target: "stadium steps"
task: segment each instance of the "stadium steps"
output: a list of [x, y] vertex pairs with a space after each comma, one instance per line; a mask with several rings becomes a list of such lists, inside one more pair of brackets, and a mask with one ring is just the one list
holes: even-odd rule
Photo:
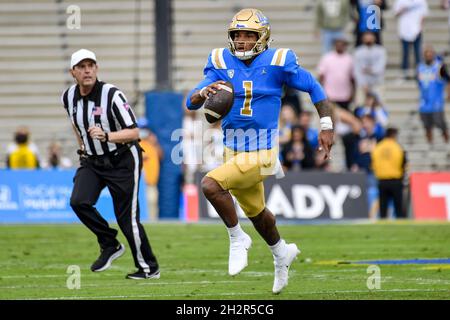
[[[89, 0], [80, 0], [75, 3], [71, 1], [25, 0], [0, 2], [0, 87], [0, 116], [0, 167], [4, 166], [6, 145], [12, 140], [14, 130], [20, 125], [30, 126], [33, 141], [37, 143], [43, 157], [51, 141], [55, 139], [63, 141], [63, 153], [76, 160], [76, 144], [70, 123], [60, 103], [62, 90], [74, 82], [68, 73], [70, 54], [81, 47], [86, 47], [96, 52], [100, 68], [99, 77], [120, 87], [131, 101], [135, 98], [134, 85], [134, 73], [136, 68], [139, 81], [139, 91], [143, 92], [154, 87], [154, 18], [152, 1], [140, 1], [141, 10], [137, 15], [135, 9], [137, 1], [125, 0], [110, 0], [93, 2]], [[66, 20], [69, 16], [66, 12], [66, 8], [74, 3], [81, 8], [81, 30], [71, 30], [66, 27]], [[136, 54], [135, 41], [139, 40], [139, 50]], [[135, 24], [136, 18], [142, 23], [138, 28]]]
[[[81, 30], [70, 30], [65, 27], [67, 15], [65, 9], [74, 3], [67, 0], [59, 2], [48, 0], [0, 2], [0, 93], [2, 97], [0, 101], [0, 143], [3, 147], [11, 140], [13, 131], [18, 125], [27, 124], [31, 129], [33, 138], [44, 154], [50, 141], [56, 137], [64, 141], [64, 152], [74, 158], [75, 143], [69, 123], [59, 102], [62, 90], [73, 82], [67, 71], [70, 54], [81, 47], [86, 47], [95, 51], [99, 59], [100, 78], [117, 85], [132, 99], [134, 94], [134, 68], [138, 66], [139, 92], [153, 88], [155, 82], [154, 67], [154, 18], [152, 1], [141, 1], [142, 11], [136, 16], [135, 8], [136, 2], [131, 0], [110, 0], [95, 2], [88, 0], [76, 1], [82, 11]], [[174, 0], [174, 89], [184, 92], [191, 89], [203, 77], [202, 72], [206, 59], [213, 47], [226, 47], [226, 29], [232, 15], [240, 8], [247, 7], [249, 3], [236, 0]], [[411, 168], [425, 170], [430, 169], [445, 170], [450, 160], [447, 156], [450, 147], [443, 144], [436, 131], [436, 143], [431, 152], [427, 144], [417, 111], [418, 95], [415, 81], [398, 82], [401, 49], [397, 34], [397, 25], [392, 10], [384, 11], [385, 25], [383, 40], [388, 52], [388, 66], [384, 101], [390, 115], [390, 123], [401, 129], [400, 139], [410, 154]], [[259, 0], [258, 7], [270, 17], [272, 27], [273, 47], [289, 47], [299, 55], [300, 64], [315, 74], [320, 55], [320, 40], [313, 37], [315, 0], [299, 1], [283, 0], [279, 1]], [[430, 14], [425, 23], [424, 42], [431, 42], [439, 52], [448, 48], [448, 14], [439, 8], [439, 0], [429, 0]], [[343, 166], [343, 149], [339, 138], [333, 150], [333, 169], [340, 170]], [[141, 22], [139, 38], [139, 64], [135, 63], [135, 21], [137, 16]], [[301, 95], [306, 109], [315, 110], [306, 95]], [[353, 41], [352, 31], [353, 25], [347, 27], [349, 38]], [[0, 159], [4, 159], [5, 148], [0, 148]], [[450, 112], [447, 106], [447, 116], [450, 121]]]

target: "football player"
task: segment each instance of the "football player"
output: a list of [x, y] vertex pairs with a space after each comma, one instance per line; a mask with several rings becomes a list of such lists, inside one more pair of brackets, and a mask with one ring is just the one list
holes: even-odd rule
[[188, 109], [194, 110], [201, 107], [210, 94], [215, 94], [226, 81], [232, 82], [234, 88], [235, 100], [230, 112], [222, 119], [222, 128], [224, 132], [224, 164], [209, 172], [202, 180], [202, 190], [208, 200], [212, 204], [227, 227], [230, 239], [229, 262], [229, 275], [236, 275], [247, 266], [247, 254], [252, 242], [250, 237], [240, 226], [231, 194], [235, 197], [246, 215], [252, 222], [255, 228], [271, 249], [274, 258], [275, 270], [273, 293], [278, 294], [288, 283], [288, 273], [290, 265], [300, 252], [295, 243], [288, 244], [281, 238], [277, 229], [275, 217], [265, 206], [263, 180], [270, 174], [283, 175], [278, 158], [277, 138], [282, 89], [284, 85], [309, 93], [312, 101], [315, 105], [320, 116], [321, 131], [319, 135], [320, 146], [328, 158], [333, 142], [333, 125], [331, 117], [332, 112], [322, 87], [310, 73], [298, 65], [297, 56], [289, 49], [269, 49], [271, 40], [269, 19], [258, 9], [243, 9], [234, 16], [228, 29], [228, 38], [229, 48], [219, 48], [212, 50], [204, 70], [205, 78], [188, 95], [186, 104]]

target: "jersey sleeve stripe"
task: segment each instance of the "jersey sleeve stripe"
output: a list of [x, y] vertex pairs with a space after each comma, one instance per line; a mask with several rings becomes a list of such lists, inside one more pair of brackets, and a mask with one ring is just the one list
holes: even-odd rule
[[281, 60], [281, 49], [277, 49], [274, 54], [271, 62], [271, 65], [280, 65], [276, 62], [280, 62], [278, 61]]
[[272, 59], [271, 64], [271, 65], [280, 66], [284, 66], [285, 64], [286, 59], [287, 55], [289, 49], [288, 49], [281, 48], [276, 50]]
[[215, 53], [214, 57], [215, 65], [217, 69], [222, 69], [222, 65], [220, 63], [220, 51], [219, 49], [215, 49]]
[[222, 68], [220, 69], [227, 69], [227, 68], [224, 58], [224, 50], [226, 49], [222, 48], [220, 50], [219, 56], [220, 64]]
[[288, 49], [282, 49], [282, 57], [281, 59], [280, 66], [284, 66], [285, 64], [288, 51]]
[[215, 69], [226, 69], [226, 66], [223, 55], [224, 49], [225, 48], [216, 48], [215, 50], [214, 48], [211, 54], [211, 61]]
[[211, 54], [211, 61], [215, 69], [216, 69], [220, 68], [218, 66], [218, 51], [217, 49], [213, 49], [212, 53]]

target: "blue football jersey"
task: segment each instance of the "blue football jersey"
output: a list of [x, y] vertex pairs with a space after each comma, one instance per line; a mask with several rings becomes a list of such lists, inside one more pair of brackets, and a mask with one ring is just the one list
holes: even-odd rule
[[278, 135], [278, 121], [281, 105], [282, 89], [284, 85], [309, 93], [313, 104], [327, 99], [323, 89], [316, 79], [307, 71], [298, 65], [297, 57], [291, 49], [267, 49], [256, 57], [249, 66], [234, 56], [228, 49], [220, 48], [212, 50], [204, 69], [204, 79], [189, 94], [186, 101], [187, 108], [193, 110], [201, 107], [201, 105], [191, 105], [190, 100], [191, 95], [196, 91], [214, 82], [221, 80], [232, 82], [234, 89], [235, 100], [230, 112], [222, 121], [222, 128], [224, 132], [224, 145], [236, 151], [250, 151], [266, 149], [270, 149], [275, 146]]
[[441, 77], [440, 72], [442, 66], [442, 62], [437, 58], [430, 66], [422, 62], [418, 65], [417, 69], [418, 79], [418, 83], [420, 91], [420, 103], [419, 112], [424, 113], [428, 113], [439, 112], [443, 111], [445, 103], [444, 98], [444, 94], [445, 90], [446, 80]]

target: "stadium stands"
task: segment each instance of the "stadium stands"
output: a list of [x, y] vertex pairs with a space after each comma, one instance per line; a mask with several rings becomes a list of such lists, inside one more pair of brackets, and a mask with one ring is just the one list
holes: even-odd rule
[[[0, 2], [0, 95], [0, 145], [5, 146], [12, 138], [12, 133], [17, 126], [26, 124], [30, 127], [33, 139], [44, 153], [51, 140], [57, 137], [63, 141], [64, 153], [74, 158], [75, 143], [69, 123], [59, 102], [60, 94], [72, 81], [67, 71], [70, 54], [80, 47], [86, 47], [96, 52], [101, 70], [100, 76], [124, 90], [132, 102], [141, 92], [154, 88], [154, 45], [153, 1], [115, 0], [93, 2], [86, 0], [76, 1], [81, 10], [81, 29], [70, 30], [66, 27], [67, 7], [74, 4], [67, 0], [47, 1], [42, 0], [28, 1]], [[226, 29], [228, 21], [237, 10], [255, 2], [231, 0], [174, 0], [174, 82], [176, 90], [187, 91], [202, 77], [202, 69], [211, 48], [226, 46]], [[386, 93], [384, 101], [390, 114], [390, 123], [401, 128], [400, 141], [408, 150], [412, 170], [450, 170], [450, 146], [443, 144], [438, 136], [433, 150], [427, 146], [419, 118], [416, 112], [418, 95], [415, 81], [399, 82], [400, 43], [397, 37], [396, 23], [392, 10], [384, 12], [386, 28], [383, 33], [383, 40], [388, 52], [388, 69], [386, 73]], [[298, 54], [300, 64], [314, 72], [320, 55], [320, 41], [313, 36], [314, 16], [314, 0], [299, 1], [281, 0], [277, 1], [259, 0], [257, 5], [271, 20], [275, 47], [290, 47]], [[425, 24], [424, 43], [431, 42], [439, 52], [448, 49], [448, 34], [447, 13], [439, 9], [439, 0], [429, 0], [430, 15]], [[335, 170], [343, 167], [343, 148], [339, 142], [333, 152]], [[0, 167], [4, 167], [5, 147], [0, 149]], [[313, 108], [307, 96], [303, 94], [304, 106], [309, 109]], [[450, 121], [450, 110], [447, 106], [447, 116]], [[353, 26], [349, 25], [348, 30], [350, 35]], [[140, 106], [137, 113], [143, 113]]]
[[[153, 41], [153, 3], [149, 1], [109, 1], [95, 2], [84, 0], [76, 1], [81, 10], [81, 28], [72, 30], [66, 27], [66, 20], [71, 16], [65, 11], [74, 2], [66, 1], [39, 1], [0, 2], [0, 40], [2, 44], [0, 51], [0, 95], [0, 145], [5, 146], [11, 139], [15, 127], [21, 124], [29, 126], [34, 140], [43, 155], [52, 139], [63, 140], [64, 153], [76, 159], [75, 144], [72, 130], [59, 101], [63, 89], [71, 84], [72, 80], [68, 72], [71, 53], [82, 46], [97, 52], [102, 78], [120, 87], [127, 95], [130, 101], [135, 100], [134, 80], [137, 75], [140, 92], [153, 87], [154, 46]], [[5, 148], [0, 148], [1, 167], [4, 167]]]

